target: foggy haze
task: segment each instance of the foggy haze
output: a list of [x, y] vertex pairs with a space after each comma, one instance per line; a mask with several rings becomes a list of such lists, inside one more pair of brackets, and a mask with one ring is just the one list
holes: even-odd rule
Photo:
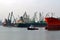
[[42, 15], [44, 15], [49, 12], [52, 12], [56, 14], [56, 16], [59, 16], [60, 14], [59, 15], [60, 11], [60, 0], [0, 0], [0, 19], [2, 19], [7, 18], [9, 13], [12, 11], [13, 11], [14, 16], [17, 17], [18, 17], [18, 15], [22, 16], [24, 13], [26, 11], [28, 15], [33, 16], [34, 12], [36, 12], [36, 10], [39, 14], [39, 12], [43, 12], [44, 14]]

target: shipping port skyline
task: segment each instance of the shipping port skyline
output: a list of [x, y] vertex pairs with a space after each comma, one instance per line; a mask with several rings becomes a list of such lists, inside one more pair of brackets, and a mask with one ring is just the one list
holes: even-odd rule
[[34, 13], [34, 12], [38, 11], [36, 12], [43, 12], [44, 14], [43, 13], [44, 17], [46, 13], [51, 12], [53, 12], [57, 15], [55, 16], [59, 16], [60, 10], [59, 12], [60, 8], [60, 0], [0, 0], [0, 19], [3, 19], [7, 17], [9, 13], [9, 12], [13, 11], [15, 16], [15, 17], [19, 15], [19, 16], [23, 15], [26, 10], [27, 14], [31, 16], [32, 17]]

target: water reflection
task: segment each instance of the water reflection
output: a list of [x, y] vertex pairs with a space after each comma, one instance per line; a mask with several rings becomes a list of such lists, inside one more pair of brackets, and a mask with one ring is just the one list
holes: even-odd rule
[[60, 40], [60, 31], [46, 31], [46, 40]]
[[60, 31], [47, 31], [43, 28], [39, 28], [39, 30], [28, 30], [25, 28], [17, 28], [13, 27], [9, 28], [10, 27], [4, 27], [0, 26], [0, 40], [60, 40]]

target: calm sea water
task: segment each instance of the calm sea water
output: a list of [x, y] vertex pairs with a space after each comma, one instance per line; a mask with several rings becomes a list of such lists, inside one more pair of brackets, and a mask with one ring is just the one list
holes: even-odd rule
[[60, 31], [47, 31], [43, 28], [39, 28], [39, 30], [27, 30], [27, 28], [22, 28], [10, 27], [6, 27], [0, 26], [0, 40], [60, 40]]

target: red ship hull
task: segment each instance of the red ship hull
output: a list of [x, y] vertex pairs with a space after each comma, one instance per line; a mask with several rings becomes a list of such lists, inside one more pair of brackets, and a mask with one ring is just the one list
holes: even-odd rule
[[47, 27], [44, 28], [47, 30], [60, 30], [60, 19], [51, 17], [47, 17], [49, 18], [45, 18], [46, 24], [47, 22]]

